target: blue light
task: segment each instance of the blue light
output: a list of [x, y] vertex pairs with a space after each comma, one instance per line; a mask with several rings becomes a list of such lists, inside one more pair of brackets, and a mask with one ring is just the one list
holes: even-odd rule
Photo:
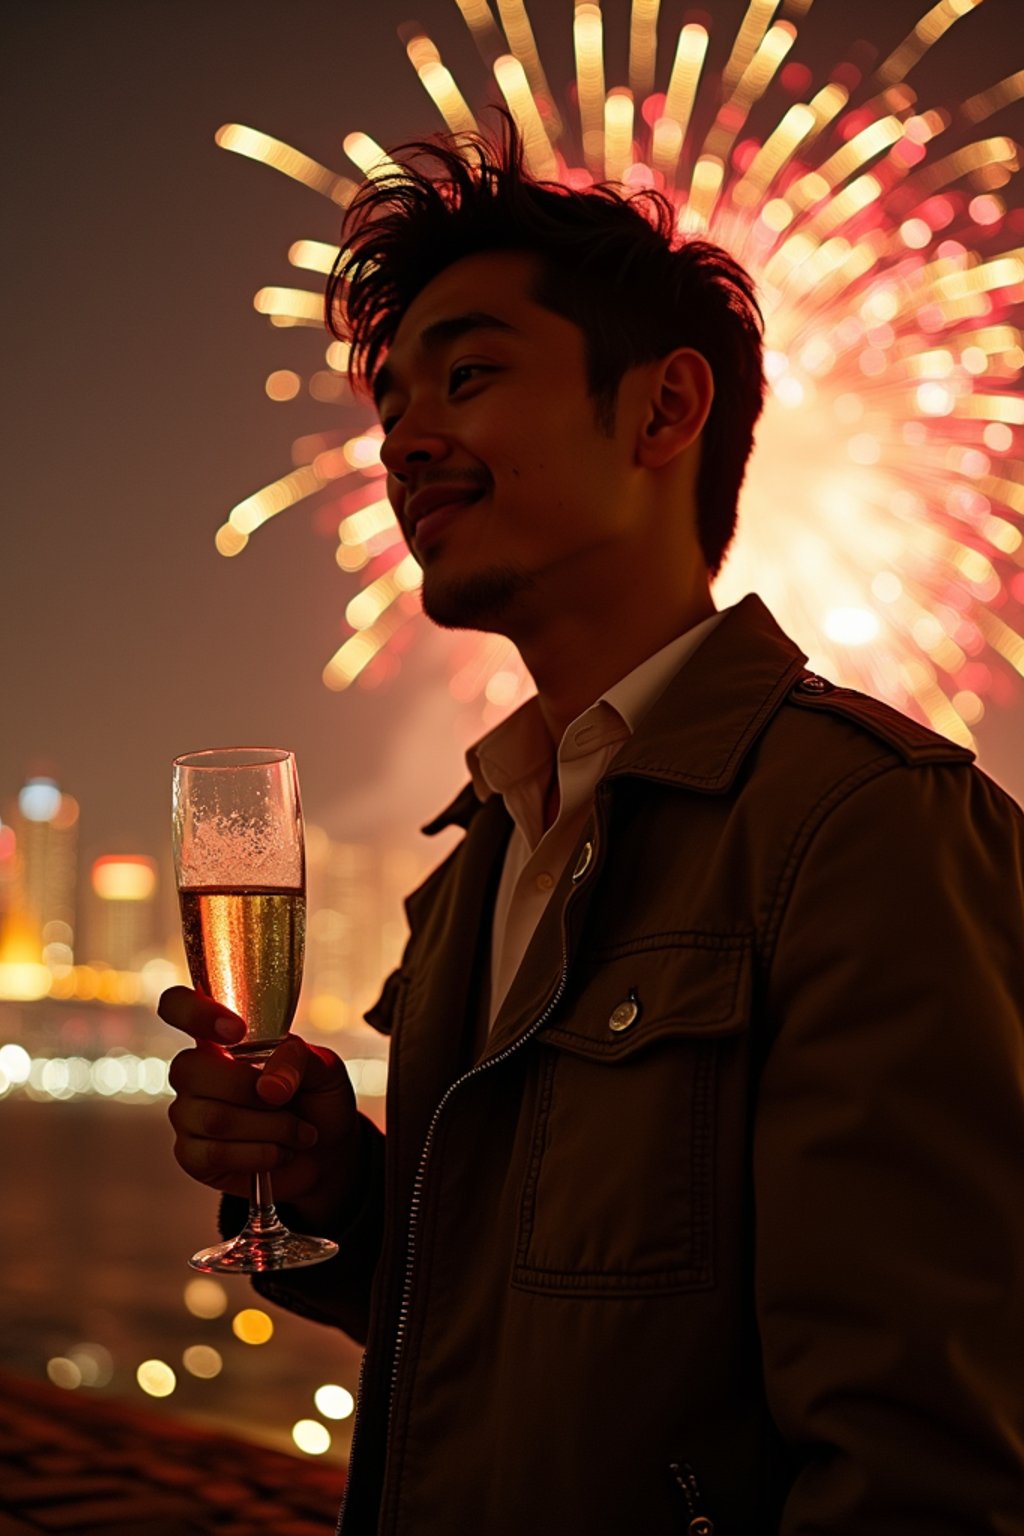
[[54, 780], [47, 778], [35, 778], [28, 781], [19, 793], [19, 807], [22, 814], [26, 819], [35, 822], [48, 822], [56, 815], [61, 803], [62, 795]]

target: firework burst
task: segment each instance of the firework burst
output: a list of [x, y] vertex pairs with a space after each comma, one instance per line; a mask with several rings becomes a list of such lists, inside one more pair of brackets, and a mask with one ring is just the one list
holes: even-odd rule
[[[1024, 96], [1024, 69], [954, 107], [921, 103], [909, 78], [925, 51], [984, 0], [940, 0], [870, 74], [843, 63], [820, 85], [792, 56], [811, 0], [751, 0], [720, 72], [706, 70], [710, 31], [696, 20], [681, 25], [671, 59], [657, 55], [658, 0], [631, 0], [628, 85], [607, 86], [603, 12], [597, 4], [566, 5], [576, 69], [562, 104], [547, 77], [523, 0], [456, 0], [494, 82], [493, 99], [508, 107], [521, 129], [532, 172], [579, 188], [603, 179], [629, 192], [655, 186], [673, 199], [680, 235], [703, 233], [727, 246], [756, 276], [765, 313], [769, 397], [743, 495], [739, 534], [714, 590], [720, 607], [755, 589], [829, 676], [883, 696], [967, 745], [988, 700], [1007, 701], [1024, 673], [1024, 490], [1021, 308], [1024, 303], [1024, 224], [1005, 203], [1005, 189], [1019, 168], [1017, 144], [990, 129], [999, 110]], [[405, 552], [383, 491], [379, 428], [297, 439], [296, 468], [237, 505], [215, 538], [222, 555], [237, 555], [262, 522], [312, 497], [338, 526], [337, 564], [363, 578], [345, 613], [351, 633], [323, 671], [328, 687], [378, 681], [393, 672], [419, 612], [417, 564]], [[530, 687], [508, 642], [490, 637], [460, 636], [452, 641], [450, 688], [459, 700], [501, 713]], [[232, 123], [216, 135], [222, 147], [261, 160], [344, 208], [359, 184], [261, 132]], [[480, 123], [431, 38], [412, 30], [405, 41], [410, 62], [448, 130], [478, 132]], [[278, 326], [322, 325], [322, 288], [262, 288], [254, 304]], [[348, 402], [345, 346], [334, 341], [307, 386], [316, 398]], [[395, 166], [367, 134], [349, 133], [343, 150], [363, 178]], [[327, 274], [338, 248], [299, 240], [289, 258], [300, 271]], [[280, 369], [266, 383], [273, 399], [294, 396], [303, 381]]]

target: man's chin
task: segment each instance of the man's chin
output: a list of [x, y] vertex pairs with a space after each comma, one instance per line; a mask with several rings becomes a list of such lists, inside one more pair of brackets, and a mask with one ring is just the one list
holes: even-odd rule
[[433, 574], [425, 569], [421, 596], [423, 609], [430, 620], [442, 628], [503, 632], [524, 593], [530, 589], [532, 582], [528, 575], [513, 568], [498, 567], [465, 578], [445, 578], [438, 573]]

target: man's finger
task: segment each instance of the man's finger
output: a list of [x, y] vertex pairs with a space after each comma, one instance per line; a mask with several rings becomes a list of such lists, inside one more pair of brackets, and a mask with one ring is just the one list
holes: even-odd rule
[[196, 1097], [180, 1097], [172, 1101], [167, 1114], [179, 1137], [206, 1141], [238, 1141], [245, 1142], [272, 1141], [296, 1150], [307, 1150], [318, 1142], [318, 1132], [310, 1123], [287, 1111], [273, 1112], [265, 1105], [252, 1108], [219, 1099]]
[[257, 1086], [257, 1093], [270, 1104], [279, 1105], [286, 1103], [301, 1089], [305, 1092], [351, 1092], [347, 1071], [335, 1053], [325, 1048], [313, 1047], [299, 1037], [288, 1037], [267, 1060]]
[[188, 988], [177, 986], [166, 990], [160, 997], [156, 1011], [161, 1019], [197, 1040], [210, 1040], [225, 1045], [235, 1044], [243, 1038], [246, 1032], [246, 1024], [238, 1016], [218, 1002]]
[[272, 1142], [244, 1142], [204, 1141], [197, 1137], [178, 1138], [173, 1152], [179, 1165], [190, 1177], [216, 1188], [224, 1188], [239, 1175], [284, 1168], [292, 1163], [296, 1155], [293, 1150], [281, 1144]]
[[199, 1040], [192, 1049], [183, 1050], [174, 1057], [169, 1070], [169, 1083], [175, 1093], [189, 1097], [217, 1100], [240, 1106], [255, 1107], [261, 1103], [256, 1093], [258, 1073], [252, 1065], [238, 1060], [212, 1042]]

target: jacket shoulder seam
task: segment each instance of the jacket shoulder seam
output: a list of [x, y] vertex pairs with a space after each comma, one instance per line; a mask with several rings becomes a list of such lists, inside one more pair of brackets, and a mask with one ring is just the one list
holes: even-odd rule
[[882, 701], [852, 689], [829, 687], [824, 692], [802, 692], [799, 682], [791, 692], [788, 702], [802, 711], [821, 714], [846, 721], [884, 743], [907, 765], [927, 763], [971, 763], [975, 755], [970, 749], [956, 743], [905, 715]]
[[763, 955], [766, 966], [771, 964], [783, 915], [800, 865], [813, 839], [828, 817], [865, 785], [879, 779], [888, 773], [901, 770], [907, 766], [901, 759], [887, 752], [865, 762], [828, 787], [810, 806], [795, 833], [778, 879], [769, 911], [763, 939]]

